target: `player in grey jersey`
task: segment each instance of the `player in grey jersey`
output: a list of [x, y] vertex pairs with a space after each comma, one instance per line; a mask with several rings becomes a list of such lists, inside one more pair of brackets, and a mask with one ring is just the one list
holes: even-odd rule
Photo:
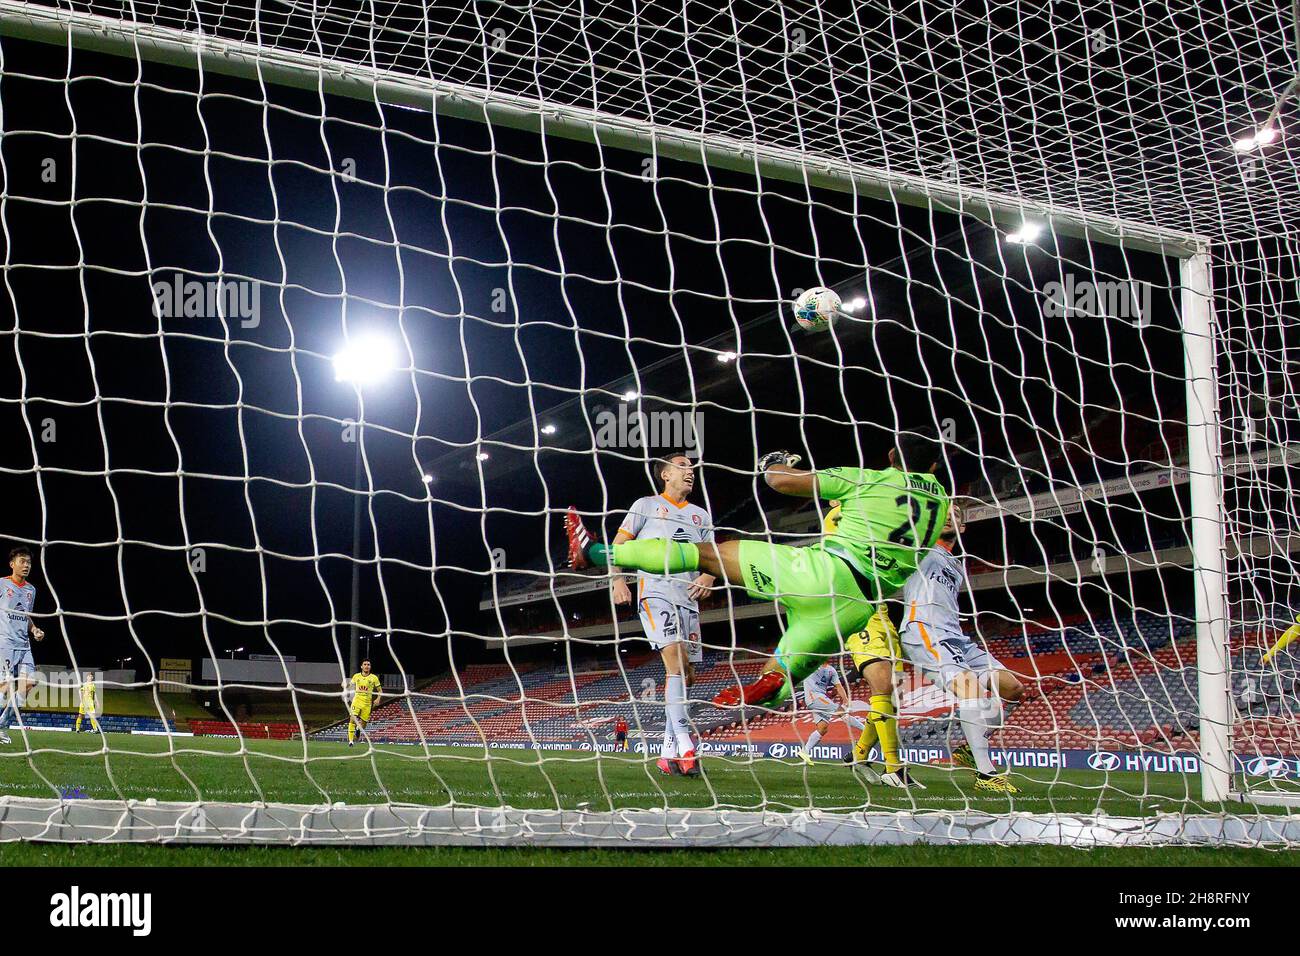
[[43, 639], [45, 633], [35, 625], [33, 617], [36, 589], [28, 580], [32, 567], [32, 552], [25, 546], [20, 545], [9, 552], [11, 576], [0, 580], [0, 691], [5, 703], [0, 709], [0, 743], [10, 743], [6, 731], [26, 703], [26, 696], [35, 682], [35, 670], [29, 641]]
[[[687, 687], [693, 677], [693, 665], [702, 659], [698, 598], [708, 592], [716, 579], [708, 573], [685, 572], [668, 575], [638, 571], [635, 600], [643, 629], [651, 645], [661, 653], [665, 667], [665, 726], [663, 747], [657, 766], [664, 774], [698, 775], [699, 771], [685, 703]], [[684, 454], [674, 453], [658, 461], [656, 472], [664, 487], [659, 494], [638, 499], [627, 513], [614, 540], [616, 545], [635, 538], [659, 539], [697, 544], [714, 541], [709, 512], [686, 501], [694, 489], [695, 479], [692, 461]], [[613, 579], [613, 598], [616, 605], [632, 602], [633, 594], [622, 574]]]
[[860, 732], [865, 725], [863, 720], [850, 713], [851, 697], [835, 666], [828, 661], [805, 679], [802, 686], [805, 706], [817, 722], [813, 732], [807, 739], [799, 755], [803, 762], [810, 765], [814, 762], [810, 753], [829, 728], [831, 721], [838, 718]]
[[[899, 635], [905, 653], [911, 662], [937, 684], [958, 697], [957, 714], [969, 747], [954, 750], [954, 761], [977, 770], [976, 789], [1007, 793], [1017, 792], [1005, 774], [997, 774], [989, 754], [988, 736], [1002, 724], [998, 698], [1009, 703], [1019, 700], [1025, 691], [1021, 682], [982, 646], [961, 632], [959, 597], [968, 585], [963, 559], [957, 552], [959, 534], [965, 529], [960, 512], [954, 503], [937, 544], [927, 552], [903, 588], [903, 625]], [[998, 695], [994, 699], [985, 699], [985, 689]]]

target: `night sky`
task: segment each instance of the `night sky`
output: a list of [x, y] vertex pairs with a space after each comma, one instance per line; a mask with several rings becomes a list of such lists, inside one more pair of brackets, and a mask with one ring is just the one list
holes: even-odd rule
[[[817, 465], [883, 465], [893, 429], [950, 423], [955, 442], [946, 477], [956, 488], [1011, 473], [1014, 493], [1073, 486], [1120, 474], [1162, 430], [1184, 428], [1183, 355], [1177, 328], [1177, 263], [1047, 235], [1035, 246], [1010, 245], [982, 221], [664, 160], [651, 170], [642, 155], [373, 104], [148, 64], [5, 39], [2, 44], [4, 296], [0, 296], [0, 409], [9, 452], [0, 464], [3, 539], [34, 546], [47, 639], [37, 661], [103, 666], [131, 653], [199, 658], [236, 646], [318, 660], [346, 657], [349, 590], [354, 446], [341, 439], [358, 393], [334, 377], [330, 358], [349, 334], [381, 329], [401, 341], [403, 369], [363, 395], [367, 514], [362, 542], [362, 625], [391, 636], [377, 670], [435, 671], [455, 640], [471, 658], [498, 622], [477, 612], [494, 547], [516, 568], [563, 551], [559, 515], [568, 504], [614, 516], [648, 489], [645, 449], [593, 449], [592, 418], [634, 388], [647, 409], [701, 409], [705, 423], [702, 501], [718, 516], [772, 500], [752, 476], [755, 453], [786, 446]], [[1152, 535], [1186, 541], [1180, 502], [1170, 494], [1150, 528], [1134, 522], [1133, 499], [1036, 528], [988, 522], [970, 544], [994, 564], [1040, 564], [1059, 549], [1132, 548]], [[150, 283], [176, 275], [258, 280], [259, 319], [155, 316]], [[1093, 316], [1044, 316], [1044, 286], [1065, 277], [1151, 283], [1150, 325]], [[830, 333], [797, 330], [787, 306], [796, 288], [844, 282], [871, 300], [870, 319], [840, 320]], [[556, 422], [555, 436], [539, 436], [533, 423]], [[1132, 600], [1159, 608], [1155, 591]]]

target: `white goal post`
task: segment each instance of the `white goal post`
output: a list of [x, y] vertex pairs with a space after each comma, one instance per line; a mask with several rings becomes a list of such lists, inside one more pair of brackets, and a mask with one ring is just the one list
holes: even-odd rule
[[1205, 800], [1222, 801], [1228, 797], [1232, 766], [1232, 751], [1227, 659], [1226, 579], [1224, 570], [1225, 540], [1222, 466], [1217, 419], [1218, 400], [1214, 356], [1213, 300], [1208, 253], [1200, 253], [1180, 260], [1182, 324], [1186, 360], [1192, 548], [1194, 553], [1198, 696], [1201, 713], [1200, 745], [1202, 794]]

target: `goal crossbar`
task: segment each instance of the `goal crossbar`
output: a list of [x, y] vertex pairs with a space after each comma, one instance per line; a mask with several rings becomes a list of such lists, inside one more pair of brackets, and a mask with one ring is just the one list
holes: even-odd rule
[[975, 217], [996, 227], [1017, 228], [1026, 220], [1042, 220], [1055, 234], [1182, 258], [1206, 251], [1210, 240], [1196, 235], [1082, 210], [1052, 205], [937, 179], [878, 169], [823, 154], [799, 151], [716, 134], [703, 134], [610, 113], [413, 75], [231, 39], [83, 12], [35, 6], [15, 0], [0, 0], [0, 34], [155, 62], [338, 95], [567, 138], [789, 182]]

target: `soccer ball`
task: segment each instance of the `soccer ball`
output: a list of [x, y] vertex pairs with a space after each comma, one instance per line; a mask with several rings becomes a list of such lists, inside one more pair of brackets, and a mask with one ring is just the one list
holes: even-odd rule
[[803, 292], [794, 303], [794, 312], [797, 323], [806, 330], [815, 331], [827, 328], [836, 312], [841, 309], [842, 301], [838, 293], [824, 287], [814, 287]]

